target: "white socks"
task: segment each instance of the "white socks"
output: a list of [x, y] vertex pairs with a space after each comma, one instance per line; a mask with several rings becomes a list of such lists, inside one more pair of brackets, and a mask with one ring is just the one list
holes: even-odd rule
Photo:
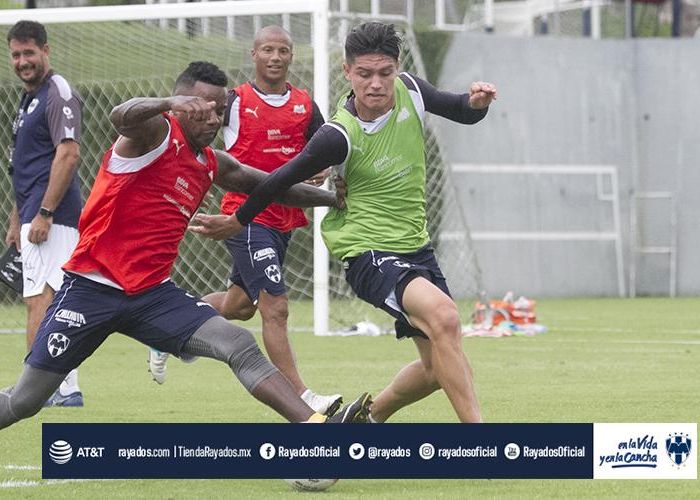
[[73, 393], [80, 391], [78, 384], [78, 369], [74, 369], [70, 371], [61, 384], [59, 388], [59, 391], [62, 396], [67, 396]]

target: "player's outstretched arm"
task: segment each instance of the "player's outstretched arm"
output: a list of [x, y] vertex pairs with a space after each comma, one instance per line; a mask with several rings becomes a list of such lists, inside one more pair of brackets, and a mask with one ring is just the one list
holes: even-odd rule
[[[216, 150], [217, 159], [219, 167], [215, 183], [228, 191], [239, 192], [250, 194], [269, 174], [257, 169], [242, 164], [226, 152]], [[343, 200], [338, 200], [335, 194], [326, 190], [317, 188], [305, 183], [297, 183], [287, 190], [277, 194], [275, 198], [275, 202], [289, 206], [303, 208], [318, 206], [328, 206], [341, 208]]]
[[489, 106], [497, 97], [497, 90], [494, 84], [486, 82], [473, 82], [470, 86], [469, 92], [460, 94], [439, 90], [428, 82], [414, 75], [410, 75], [418, 86], [427, 112], [437, 115], [462, 124], [472, 124], [476, 123], [485, 117]]
[[147, 98], [143, 97], [133, 98], [115, 107], [110, 114], [110, 120], [120, 135], [127, 139], [120, 143], [120, 154], [130, 157], [139, 156], [156, 148], [165, 138], [169, 130], [168, 122], [161, 114], [168, 111], [186, 113], [190, 119], [199, 121], [206, 120], [210, 113], [216, 106], [216, 102], [211, 102], [195, 96], [178, 95], [164, 98]]
[[[243, 205], [237, 210], [236, 215], [239, 221], [244, 225], [248, 223], [281, 193], [288, 189], [293, 185], [312, 177], [330, 166], [342, 164], [347, 158], [349, 147], [345, 134], [339, 130], [343, 127], [336, 124], [326, 124], [320, 128], [297, 156], [270, 175], [264, 178], [250, 195]], [[337, 208], [344, 208], [344, 198], [343, 205]]]
[[[218, 172], [214, 182], [228, 191], [250, 193], [264, 180], [270, 175], [265, 172], [243, 165], [227, 153], [222, 151], [216, 150], [218, 165]], [[338, 208], [344, 208], [344, 190], [337, 194], [302, 183], [298, 183], [288, 189], [277, 194], [274, 201], [290, 206], [303, 208], [314, 206], [332, 206]], [[243, 226], [235, 215], [219, 215], [197, 214], [188, 228], [194, 232], [210, 238], [219, 240], [229, 238], [242, 230]]]

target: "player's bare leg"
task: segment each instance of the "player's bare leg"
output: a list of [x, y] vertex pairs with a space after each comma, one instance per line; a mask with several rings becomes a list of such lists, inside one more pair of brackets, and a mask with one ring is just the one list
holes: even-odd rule
[[433, 372], [430, 347], [430, 341], [421, 337], [412, 337], [422, 358], [403, 367], [397, 374], [392, 381], [374, 400], [371, 410], [372, 419], [377, 422], [383, 422], [400, 409], [424, 398], [441, 388]]
[[288, 309], [288, 300], [286, 295], [274, 296], [261, 291], [259, 298], [258, 305], [262, 320], [262, 333], [264, 345], [268, 356], [272, 362], [290, 382], [300, 396], [307, 388], [298, 371], [294, 354], [289, 341], [287, 329]]
[[271, 361], [290, 382], [296, 391], [306, 403], [318, 412], [323, 414], [332, 415], [336, 412], [342, 403], [342, 398], [340, 394], [328, 395], [320, 395], [310, 390], [303, 381], [296, 365], [295, 356], [288, 337], [288, 300], [286, 295], [275, 296], [261, 291], [259, 298], [258, 306], [262, 319], [262, 333], [265, 349]]
[[243, 289], [237, 285], [233, 284], [226, 292], [214, 292], [203, 297], [203, 300], [211, 305], [225, 318], [229, 320], [241, 320], [243, 321], [251, 319], [254, 315], [257, 308], [251, 301]]
[[25, 301], [27, 312], [27, 323], [26, 334], [27, 352], [31, 349], [37, 332], [49, 306], [53, 300], [55, 292], [49, 285], [45, 285], [43, 292], [41, 294], [30, 297], [25, 297]]
[[430, 356], [432, 371], [436, 379], [448, 397], [461, 422], [477, 423], [482, 421], [480, 410], [474, 388], [472, 371], [462, 349], [461, 324], [456, 305], [453, 300], [428, 280], [420, 277], [413, 280], [407, 285], [403, 295], [403, 308], [408, 313], [411, 324], [425, 333], [430, 340]]

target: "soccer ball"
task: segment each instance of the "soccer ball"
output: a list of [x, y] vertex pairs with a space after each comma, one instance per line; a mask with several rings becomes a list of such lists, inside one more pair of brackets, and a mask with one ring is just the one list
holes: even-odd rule
[[338, 481], [338, 479], [284, 479], [291, 487], [299, 491], [322, 491], [328, 489]]

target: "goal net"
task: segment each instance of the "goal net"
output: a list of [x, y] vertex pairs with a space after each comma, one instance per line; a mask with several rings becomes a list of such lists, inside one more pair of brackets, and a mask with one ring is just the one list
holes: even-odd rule
[[[53, 68], [68, 79], [84, 99], [84, 110], [80, 173], [85, 198], [93, 182], [102, 156], [117, 136], [107, 117], [114, 106], [134, 96], [165, 96], [170, 94], [175, 78], [192, 60], [209, 60], [225, 70], [233, 87], [251, 78], [254, 73], [250, 53], [254, 33], [264, 25], [279, 24], [293, 35], [295, 57], [288, 76], [292, 84], [309, 90], [327, 117], [344, 91], [348, 89], [341, 72], [343, 38], [348, 29], [363, 20], [358, 18], [329, 16], [326, 1], [258, 0], [57, 9], [37, 9], [30, 11], [0, 11], [0, 29], [4, 38], [10, 27], [19, 19], [36, 19], [47, 26]], [[285, 262], [285, 276], [293, 306], [290, 324], [297, 328], [312, 330], [314, 292], [316, 288], [316, 334], [340, 330], [364, 320], [370, 320], [384, 328], [393, 326], [389, 317], [356, 299], [346, 285], [341, 265], [322, 252], [314, 253], [313, 225], [294, 233]], [[440, 153], [438, 142], [429, 125], [427, 132], [429, 225], [439, 258], [463, 263], [460, 276], [447, 276], [459, 296], [474, 296], [479, 287], [480, 276], [466, 224]], [[188, 234], [181, 245], [173, 276], [177, 284], [200, 295], [224, 289], [230, 270], [230, 258], [223, 244]], [[21, 84], [8, 65], [0, 65], [0, 145], [7, 153], [11, 140], [11, 126], [21, 94]], [[0, 331], [24, 331], [25, 315], [19, 296], [0, 285]], [[409, 26], [399, 21], [397, 26], [406, 33], [406, 49], [402, 59], [403, 69], [422, 75], [420, 57]], [[8, 220], [13, 198], [10, 178], [4, 170], [0, 175], [0, 220]], [[217, 212], [221, 192], [216, 192], [206, 211]], [[442, 232], [452, 235], [449, 239], [440, 239]], [[138, 214], [134, 214], [134, 223], [138, 223]]]

